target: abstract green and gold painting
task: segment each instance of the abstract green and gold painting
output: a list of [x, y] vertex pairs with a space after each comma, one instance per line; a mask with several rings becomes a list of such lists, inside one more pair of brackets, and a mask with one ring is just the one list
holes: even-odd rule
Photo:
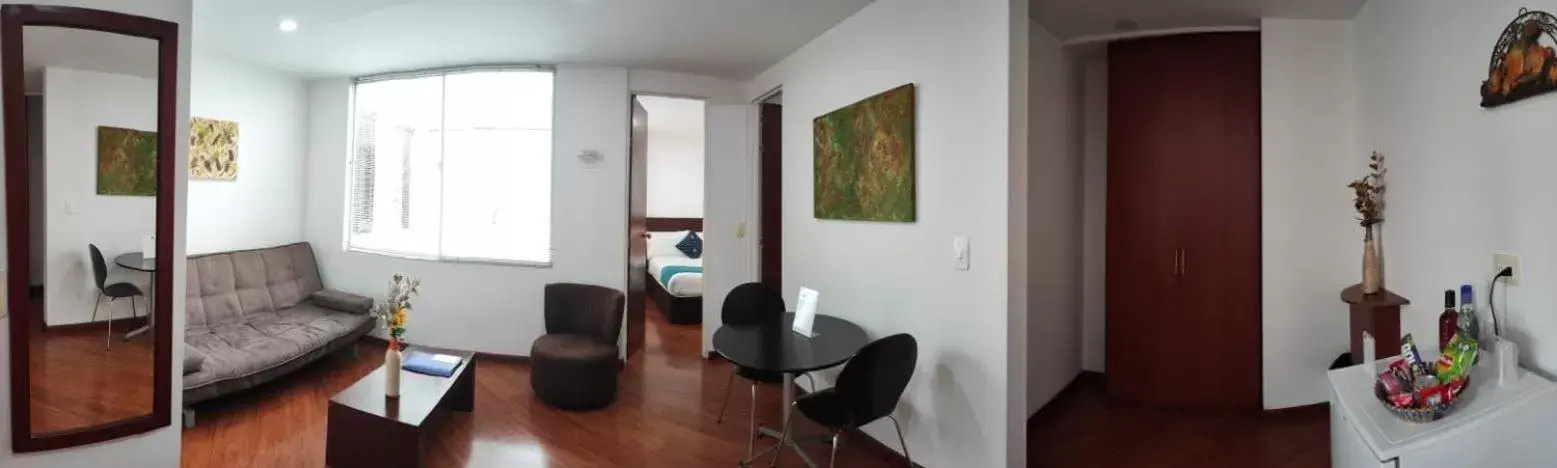
[[191, 120], [189, 162], [189, 179], [222, 180], [231, 181], [236, 179], [238, 167], [237, 158], [239, 130], [237, 122], [196, 117]]
[[915, 222], [915, 86], [906, 84], [816, 118], [813, 123], [814, 157], [814, 216], [818, 219]]
[[106, 195], [156, 196], [157, 133], [115, 127], [99, 126], [98, 134], [97, 194]]

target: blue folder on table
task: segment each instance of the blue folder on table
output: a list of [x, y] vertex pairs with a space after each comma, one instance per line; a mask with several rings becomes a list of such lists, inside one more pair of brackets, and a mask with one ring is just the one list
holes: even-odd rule
[[450, 377], [461, 363], [462, 359], [458, 356], [444, 355], [413, 350], [408, 353], [402, 364], [402, 368], [409, 371], [427, 375], [442, 377]]

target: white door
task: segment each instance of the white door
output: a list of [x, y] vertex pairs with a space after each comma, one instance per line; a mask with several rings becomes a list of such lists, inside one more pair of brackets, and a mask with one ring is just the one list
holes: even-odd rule
[[720, 311], [725, 295], [737, 285], [758, 280], [755, 259], [757, 254], [755, 217], [756, 183], [754, 166], [755, 148], [756, 105], [708, 105], [705, 117], [705, 161], [704, 216], [703, 347], [705, 354], [711, 351], [712, 336], [720, 325]]

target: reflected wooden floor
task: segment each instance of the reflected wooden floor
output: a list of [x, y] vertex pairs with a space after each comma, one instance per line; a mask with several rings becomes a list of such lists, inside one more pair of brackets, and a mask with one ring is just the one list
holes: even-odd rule
[[121, 341], [122, 333], [134, 327], [132, 322], [115, 321], [112, 349], [105, 349], [105, 329], [95, 329], [72, 331], [36, 332], [32, 338], [30, 377], [31, 424], [35, 432], [51, 432], [92, 426], [149, 414], [152, 408], [153, 374], [153, 348], [149, 335], [129, 341]]
[[[618, 403], [605, 410], [577, 413], [560, 411], [542, 405], [531, 395], [527, 365], [484, 359], [476, 368], [476, 411], [448, 415], [436, 441], [428, 446], [429, 467], [669, 467], [734, 466], [744, 456], [749, 394], [738, 379], [725, 422], [714, 423], [730, 370], [727, 364], [701, 357], [700, 326], [669, 325], [658, 310], [647, 310], [648, 334], [643, 352], [629, 360], [623, 372]], [[359, 342], [359, 357], [352, 359], [343, 354], [326, 358], [270, 385], [200, 406], [197, 426], [183, 432], [182, 465], [186, 467], [322, 467], [327, 399], [382, 363], [383, 345]], [[871, 442], [845, 439], [837, 466], [858, 467], [902, 466], [902, 461]], [[766, 387], [759, 392], [758, 421], [779, 426], [779, 389]], [[786, 455], [783, 466], [799, 466], [793, 453]], [[826, 456], [822, 447], [809, 451], [819, 459]], [[772, 443], [772, 439], [760, 439], [758, 449]]]
[[1057, 468], [1077, 467], [1186, 468], [1256, 467], [1275, 468], [1321, 468], [1330, 466], [1328, 408], [1323, 406], [1245, 415], [1212, 414], [1190, 411], [1145, 409], [1110, 403], [1105, 396], [1105, 385], [1101, 375], [1085, 374], [1028, 421], [1027, 464], [1032, 467]]

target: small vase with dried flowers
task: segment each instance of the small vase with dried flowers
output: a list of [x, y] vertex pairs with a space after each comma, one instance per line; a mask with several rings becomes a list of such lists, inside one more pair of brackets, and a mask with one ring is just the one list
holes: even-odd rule
[[1386, 189], [1384, 178], [1387, 171], [1384, 166], [1384, 156], [1375, 151], [1370, 157], [1369, 164], [1370, 173], [1359, 179], [1351, 182], [1348, 186], [1354, 192], [1354, 207], [1358, 213], [1357, 219], [1364, 230], [1363, 275], [1361, 286], [1363, 294], [1376, 294], [1383, 288], [1381, 253], [1375, 238], [1375, 227], [1383, 222], [1384, 196]]
[[386, 351], [384, 367], [386, 381], [385, 392], [387, 397], [395, 398], [399, 396], [401, 365], [403, 359], [402, 352], [405, 346], [403, 339], [411, 306], [409, 299], [418, 293], [419, 281], [401, 274], [395, 274], [392, 278], [386, 300], [376, 305], [372, 312], [377, 321], [387, 330], [389, 337], [389, 345]]

